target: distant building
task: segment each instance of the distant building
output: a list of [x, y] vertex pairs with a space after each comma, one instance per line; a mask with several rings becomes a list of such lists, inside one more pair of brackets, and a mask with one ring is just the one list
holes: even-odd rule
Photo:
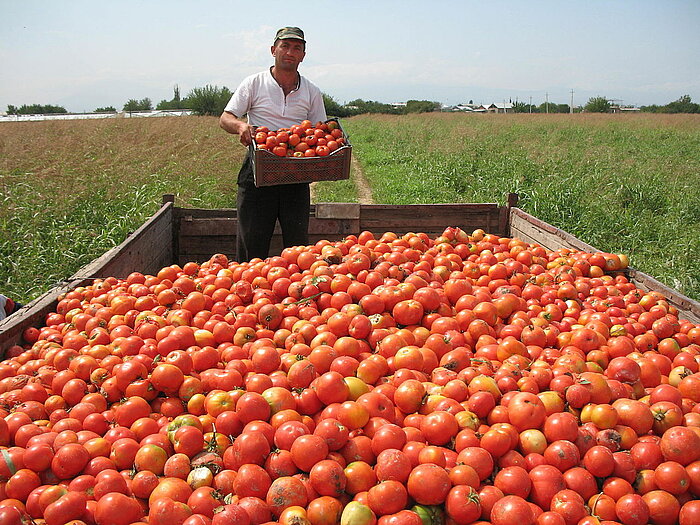
[[176, 110], [149, 110], [129, 112], [112, 112], [90, 113], [69, 113], [51, 114], [29, 115], [25, 114], [19, 115], [14, 115], [0, 114], [0, 122], [21, 121], [67, 120], [95, 119], [116, 118], [156, 117], [177, 116], [187, 116], [193, 114], [192, 110], [180, 109]]
[[640, 109], [631, 105], [625, 105], [621, 99], [608, 99], [608, 103], [610, 104], [608, 112], [611, 113], [624, 113], [640, 111]]
[[486, 110], [482, 108], [482, 106], [475, 104], [459, 104], [452, 107], [451, 111], [474, 112], [485, 112]]
[[609, 111], [611, 113], [626, 113], [637, 112], [641, 109], [633, 106], [628, 106], [611, 104]]
[[513, 103], [492, 103], [490, 104], [485, 104], [480, 107], [485, 111], [491, 113], [513, 113]]

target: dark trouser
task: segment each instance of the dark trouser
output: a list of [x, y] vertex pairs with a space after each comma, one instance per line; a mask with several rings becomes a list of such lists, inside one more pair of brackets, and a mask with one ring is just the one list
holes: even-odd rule
[[253, 174], [247, 157], [238, 179], [237, 211], [238, 221], [237, 248], [237, 262], [247, 261], [257, 257], [263, 259], [268, 257], [270, 243], [278, 218], [282, 231], [284, 247], [308, 244], [308, 234], [310, 203], [310, 193], [309, 184], [305, 183], [262, 187], [257, 188], [248, 173]]

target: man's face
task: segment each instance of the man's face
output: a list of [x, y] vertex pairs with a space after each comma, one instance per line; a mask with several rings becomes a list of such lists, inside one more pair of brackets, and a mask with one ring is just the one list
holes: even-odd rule
[[302, 41], [294, 39], [280, 39], [271, 48], [272, 54], [275, 58], [275, 67], [285, 70], [296, 70], [301, 62], [302, 62], [305, 55], [305, 45]]

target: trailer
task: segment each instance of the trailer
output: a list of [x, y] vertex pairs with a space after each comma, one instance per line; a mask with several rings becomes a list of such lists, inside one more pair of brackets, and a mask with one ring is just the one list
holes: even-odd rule
[[[134, 271], [151, 274], [168, 265], [207, 261], [215, 252], [224, 254], [236, 261], [237, 218], [235, 209], [193, 209], [174, 206], [174, 195], [164, 195], [161, 208], [148, 220], [119, 245], [89, 263], [60, 285], [51, 289], [28, 304], [18, 312], [0, 322], [0, 356], [7, 348], [20, 342], [23, 331], [28, 327], [42, 325], [46, 314], [54, 310], [60, 296], [77, 287], [90, 284], [94, 279], [112, 276], [124, 278]], [[516, 237], [551, 250], [566, 248], [591, 252], [601, 251], [572, 235], [533, 216], [517, 207], [517, 195], [511, 193], [504, 207], [494, 203], [466, 204], [368, 205], [353, 203], [319, 203], [311, 206], [309, 232], [311, 244], [323, 239], [334, 241], [366, 230], [378, 235], [390, 231], [400, 235], [410, 232], [423, 232], [431, 236], [439, 235], [448, 226], [457, 226], [466, 231], [478, 229], [501, 236]], [[661, 283], [652, 277], [633, 268], [625, 270], [628, 278], [641, 290], [660, 292], [679, 312], [679, 316], [700, 324], [700, 304]], [[279, 226], [272, 237], [271, 254], [279, 254], [283, 248]]]

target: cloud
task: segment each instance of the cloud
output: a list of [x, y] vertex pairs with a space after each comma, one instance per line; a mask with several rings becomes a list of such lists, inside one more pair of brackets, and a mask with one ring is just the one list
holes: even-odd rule
[[269, 46], [272, 44], [271, 39], [275, 30], [270, 26], [262, 26], [252, 30], [231, 32], [223, 34], [221, 37], [227, 47], [221, 54], [234, 64], [255, 64], [259, 65], [269, 59], [270, 55]]

